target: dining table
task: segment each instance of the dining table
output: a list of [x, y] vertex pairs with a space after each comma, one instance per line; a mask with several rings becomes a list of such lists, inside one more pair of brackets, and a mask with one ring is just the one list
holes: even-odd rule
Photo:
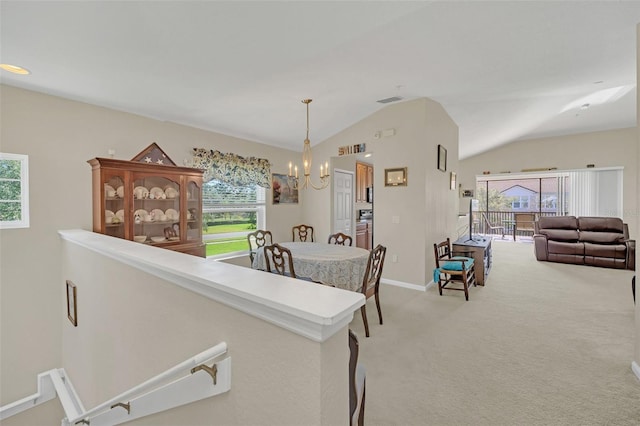
[[[293, 260], [293, 267], [297, 277], [348, 290], [357, 291], [361, 288], [369, 257], [369, 251], [358, 247], [338, 245], [318, 242], [281, 242], [280, 245], [290, 250]], [[266, 269], [264, 246], [256, 251], [252, 264], [252, 268], [262, 270]]]

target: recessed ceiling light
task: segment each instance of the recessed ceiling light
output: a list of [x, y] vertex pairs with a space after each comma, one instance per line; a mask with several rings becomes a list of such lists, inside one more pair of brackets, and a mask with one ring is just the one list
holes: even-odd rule
[[14, 65], [8, 64], [0, 64], [0, 68], [12, 73], [22, 75], [26, 75], [30, 74], [30, 71], [22, 67]]
[[590, 104], [588, 103], [584, 103], [586, 104], [581, 105], [580, 109], [585, 110], [589, 108], [590, 106]]
[[605, 82], [601, 80], [600, 81], [596, 81], [592, 84], [601, 84]]

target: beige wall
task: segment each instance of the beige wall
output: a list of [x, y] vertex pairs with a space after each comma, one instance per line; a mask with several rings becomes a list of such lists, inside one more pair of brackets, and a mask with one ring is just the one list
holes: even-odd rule
[[[432, 244], [455, 234], [457, 218], [457, 192], [449, 190], [449, 171], [457, 170], [458, 134], [457, 127], [440, 105], [426, 98], [389, 105], [314, 147], [313, 152], [314, 162], [328, 159], [337, 154], [339, 146], [366, 143], [367, 151], [374, 153], [371, 162], [374, 168], [374, 245], [381, 244], [388, 248], [383, 274], [384, 279], [421, 286], [431, 281], [431, 272], [434, 267]], [[305, 190], [303, 206], [305, 219], [314, 226], [321, 237], [328, 235], [331, 228], [331, 215], [325, 213], [331, 204], [331, 191]], [[384, 187], [384, 169], [408, 167], [408, 187]], [[437, 144], [445, 144], [449, 155], [449, 169], [446, 174], [437, 170]], [[395, 129], [394, 136], [374, 138], [374, 134], [385, 129]], [[394, 216], [398, 217], [400, 223], [391, 223]], [[397, 263], [391, 260], [397, 255]]]
[[[61, 334], [60, 319], [65, 313], [61, 298], [64, 283], [60, 282], [60, 240], [56, 230], [78, 228], [90, 230], [92, 226], [91, 195], [91, 170], [86, 161], [97, 156], [108, 157], [108, 149], [116, 149], [115, 158], [130, 159], [154, 141], [178, 164], [189, 157], [191, 147], [203, 147], [242, 155], [269, 158], [274, 172], [285, 172], [289, 159], [299, 157], [297, 153], [218, 134], [19, 89], [0, 84], [0, 151], [29, 155], [30, 183], [30, 228], [0, 230], [0, 395], [0, 404], [9, 403], [35, 392], [37, 373], [61, 366]], [[267, 202], [268, 226], [279, 240], [290, 239], [290, 223], [301, 221], [301, 208], [297, 206], [274, 206]], [[32, 424], [44, 424], [34, 420]]]
[[247, 425], [269, 424], [276, 425], [329, 425], [346, 424], [348, 416], [348, 371], [349, 353], [346, 327], [321, 344], [180, 287], [172, 283], [75, 244], [64, 241], [62, 255], [62, 276], [73, 281], [78, 291], [78, 328], [60, 316], [57, 321], [62, 322], [63, 366], [88, 410], [208, 348], [225, 341], [232, 360], [232, 376], [230, 392], [140, 419], [130, 424], [162, 426], [206, 424]]
[[460, 161], [460, 182], [464, 188], [475, 188], [475, 176], [487, 171], [498, 173], [505, 171], [518, 172], [524, 169], [547, 167], [556, 167], [560, 170], [585, 168], [587, 164], [593, 164], [597, 167], [607, 167], [620, 166], [624, 167], [623, 176], [624, 183], [623, 196], [623, 220], [629, 224], [631, 237], [638, 238], [640, 234], [640, 227], [635, 223], [638, 216], [638, 192], [636, 184], [638, 177], [638, 141], [636, 128], [622, 129], [514, 142], [496, 149]]

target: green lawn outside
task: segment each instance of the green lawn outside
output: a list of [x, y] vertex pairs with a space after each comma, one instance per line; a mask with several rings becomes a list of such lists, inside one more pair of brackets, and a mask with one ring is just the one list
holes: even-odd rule
[[213, 234], [226, 233], [235, 232], [250, 231], [256, 228], [251, 228], [251, 224], [243, 223], [241, 224], [224, 224], [208, 226], [205, 230], [203, 226], [203, 235]]
[[249, 251], [248, 243], [246, 237], [236, 237], [234, 238], [229, 238], [221, 239], [213, 241], [206, 242], [206, 256], [210, 256], [238, 251]]

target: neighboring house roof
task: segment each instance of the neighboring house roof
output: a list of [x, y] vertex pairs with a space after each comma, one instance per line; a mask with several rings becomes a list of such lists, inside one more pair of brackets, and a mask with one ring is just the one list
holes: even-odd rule
[[505, 190], [501, 191], [502, 194], [508, 196], [512, 196], [533, 195], [537, 194], [537, 192], [519, 185], [515, 185]]

